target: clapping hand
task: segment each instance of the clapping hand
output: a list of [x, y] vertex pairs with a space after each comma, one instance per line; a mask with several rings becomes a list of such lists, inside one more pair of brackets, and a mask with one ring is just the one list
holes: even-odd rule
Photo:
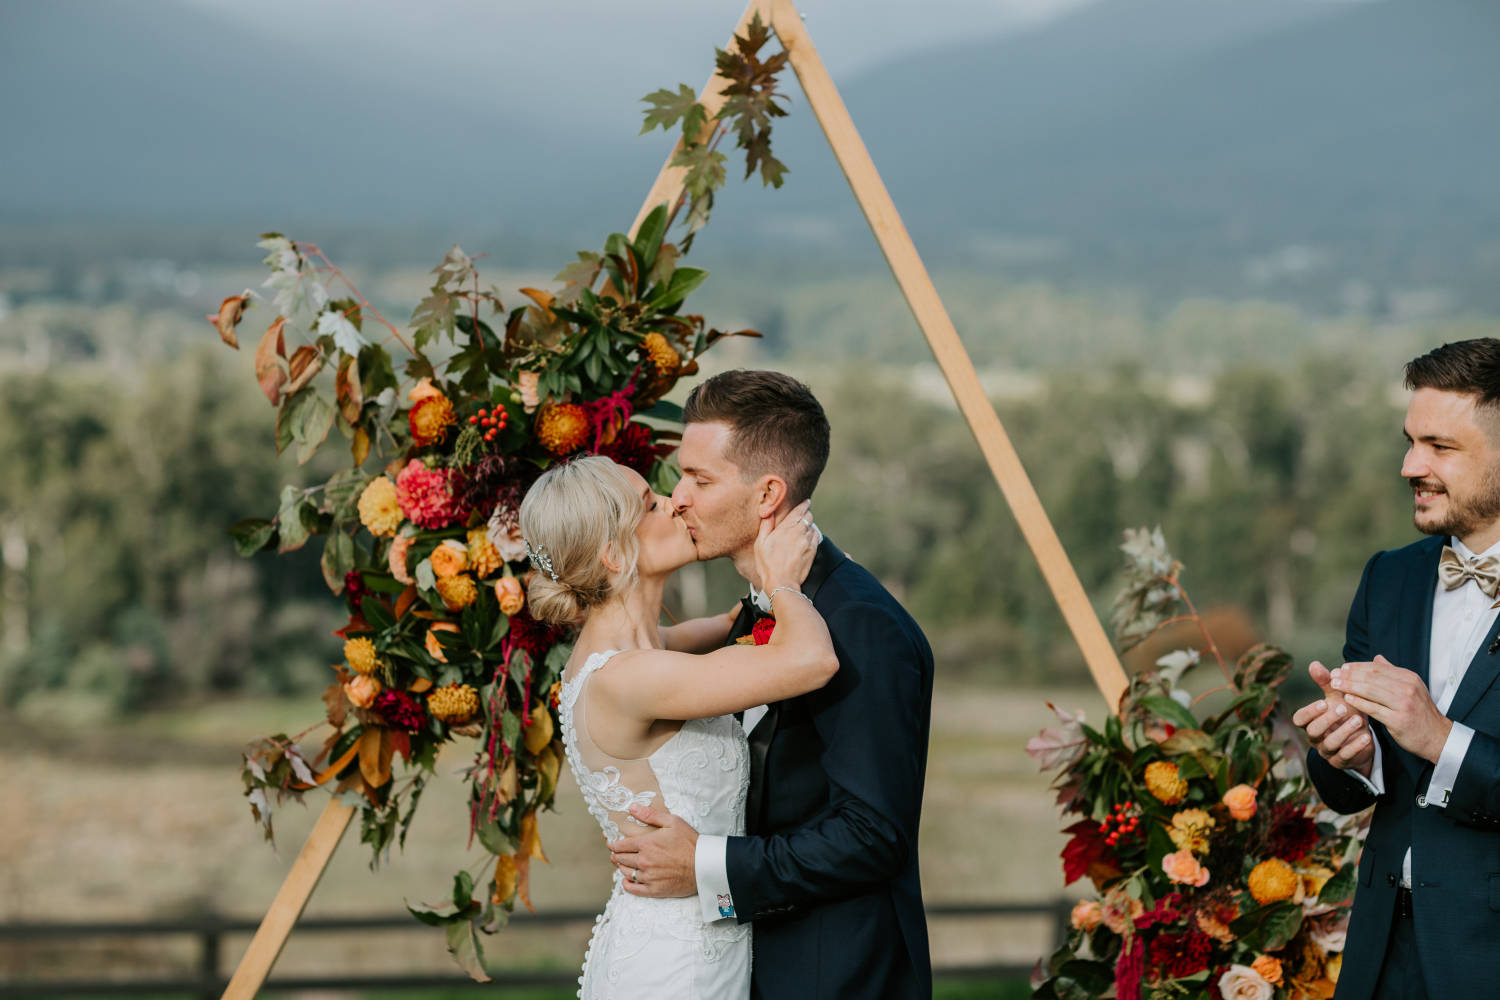
[[1373, 661], [1347, 663], [1331, 673], [1331, 688], [1342, 694], [1349, 707], [1383, 723], [1393, 739], [1406, 750], [1430, 762], [1437, 763], [1452, 727], [1452, 722], [1438, 710], [1425, 683], [1415, 672], [1396, 666], [1378, 654]]
[[1292, 718], [1293, 723], [1305, 731], [1311, 744], [1323, 758], [1337, 768], [1356, 771], [1369, 779], [1373, 762], [1375, 743], [1365, 715], [1353, 707], [1333, 683], [1333, 675], [1318, 661], [1309, 665], [1309, 674], [1325, 695], [1322, 699], [1298, 709]]

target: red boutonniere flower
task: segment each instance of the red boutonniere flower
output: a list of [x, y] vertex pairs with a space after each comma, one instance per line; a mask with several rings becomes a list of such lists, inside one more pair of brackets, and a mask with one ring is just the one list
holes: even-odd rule
[[775, 626], [775, 619], [771, 617], [761, 617], [754, 624], [750, 635], [742, 636], [735, 640], [737, 644], [748, 645], [763, 645], [769, 642]]

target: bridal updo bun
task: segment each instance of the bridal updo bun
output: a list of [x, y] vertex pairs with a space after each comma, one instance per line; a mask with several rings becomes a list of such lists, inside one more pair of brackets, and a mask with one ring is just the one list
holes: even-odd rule
[[[590, 609], [597, 607], [634, 583], [639, 547], [635, 532], [644, 511], [644, 501], [624, 468], [605, 457], [589, 456], [557, 465], [545, 472], [528, 491], [519, 510], [520, 529], [531, 551], [534, 572], [528, 585], [528, 604], [535, 619], [556, 624], [574, 624]], [[600, 556], [606, 556], [621, 569], [612, 573]]]

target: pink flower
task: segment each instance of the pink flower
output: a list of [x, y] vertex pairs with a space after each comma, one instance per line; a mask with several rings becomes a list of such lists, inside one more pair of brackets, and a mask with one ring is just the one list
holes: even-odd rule
[[1274, 996], [1274, 987], [1252, 967], [1236, 964], [1231, 966], [1219, 979], [1217, 984], [1221, 995], [1225, 1000], [1271, 1000]]
[[1201, 887], [1209, 881], [1210, 875], [1208, 870], [1201, 865], [1190, 850], [1184, 849], [1165, 856], [1162, 861], [1162, 868], [1171, 881], [1178, 884]]
[[1248, 820], [1253, 817], [1257, 810], [1256, 791], [1253, 786], [1246, 784], [1239, 784], [1226, 791], [1222, 798], [1222, 802], [1228, 809], [1233, 819], [1241, 821]]
[[1101, 920], [1107, 928], [1116, 934], [1122, 936], [1134, 930], [1134, 920], [1144, 912], [1144, 906], [1140, 900], [1130, 895], [1123, 889], [1117, 886], [1107, 893], [1102, 904]]
[[527, 558], [526, 544], [513, 512], [499, 505], [488, 520], [487, 531], [488, 538], [505, 562], [517, 562]]
[[1050, 702], [1046, 705], [1054, 712], [1062, 724], [1060, 727], [1046, 727], [1026, 744], [1025, 751], [1037, 761], [1039, 769], [1043, 771], [1052, 771], [1071, 765], [1081, 757], [1087, 745], [1082, 728], [1084, 713], [1080, 710], [1075, 715], [1059, 709]]
[[1103, 910], [1099, 902], [1092, 900], [1080, 900], [1073, 908], [1070, 915], [1070, 922], [1072, 927], [1077, 930], [1091, 931], [1103, 921]]
[[412, 536], [398, 535], [393, 539], [389, 555], [389, 569], [396, 581], [410, 586], [415, 582], [407, 567], [407, 556], [413, 541]]
[[447, 526], [457, 518], [458, 505], [453, 494], [448, 470], [430, 470], [420, 459], [412, 459], [398, 475], [396, 481], [398, 501], [407, 518], [423, 528], [439, 529]]
[[1308, 922], [1308, 936], [1312, 943], [1326, 953], [1341, 952], [1345, 949], [1347, 931], [1351, 909], [1344, 907], [1312, 918]]

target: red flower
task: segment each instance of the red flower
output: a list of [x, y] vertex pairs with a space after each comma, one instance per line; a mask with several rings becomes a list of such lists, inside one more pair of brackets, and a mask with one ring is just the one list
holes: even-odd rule
[[410, 731], [419, 731], [427, 726], [427, 715], [421, 704], [404, 691], [388, 689], [377, 696], [372, 708], [395, 728]]
[[530, 613], [529, 608], [525, 608], [510, 617], [508, 637], [514, 647], [525, 650], [531, 656], [533, 663], [540, 662], [550, 648], [556, 644], [561, 637], [563, 630], [537, 621]]
[[1198, 930], [1182, 933], [1162, 933], [1153, 940], [1149, 947], [1150, 964], [1164, 973], [1167, 978], [1177, 979], [1192, 975], [1207, 968], [1213, 947], [1212, 939]]
[[351, 570], [345, 574], [344, 581], [345, 588], [344, 595], [351, 610], [356, 611], [360, 608], [360, 603], [364, 597], [370, 593], [369, 589], [365, 586], [362, 575], [358, 570]]
[[612, 460], [618, 464], [630, 468], [644, 476], [648, 475], [658, 456], [660, 450], [652, 442], [650, 429], [639, 423], [628, 422], [612, 441], [599, 447], [597, 453]]
[[1267, 838], [1266, 852], [1267, 856], [1280, 858], [1290, 862], [1298, 861], [1306, 855], [1319, 840], [1315, 822], [1306, 815], [1304, 807], [1296, 803], [1282, 803], [1273, 807], [1271, 823]]
[[1177, 908], [1181, 901], [1181, 893], [1172, 892], [1162, 897], [1153, 908], [1144, 912], [1133, 921], [1138, 930], [1145, 930], [1156, 924], [1172, 924], [1183, 918], [1183, 913]]
[[776, 623], [774, 618], [768, 617], [762, 617], [754, 623], [751, 634], [754, 639], [754, 644], [758, 646], [767, 644], [770, 640]]
[[1141, 983], [1144, 973], [1144, 946], [1142, 938], [1138, 935], [1132, 937], [1121, 950], [1117, 958], [1115, 972], [1116, 997], [1120, 1000], [1141, 1000]]

